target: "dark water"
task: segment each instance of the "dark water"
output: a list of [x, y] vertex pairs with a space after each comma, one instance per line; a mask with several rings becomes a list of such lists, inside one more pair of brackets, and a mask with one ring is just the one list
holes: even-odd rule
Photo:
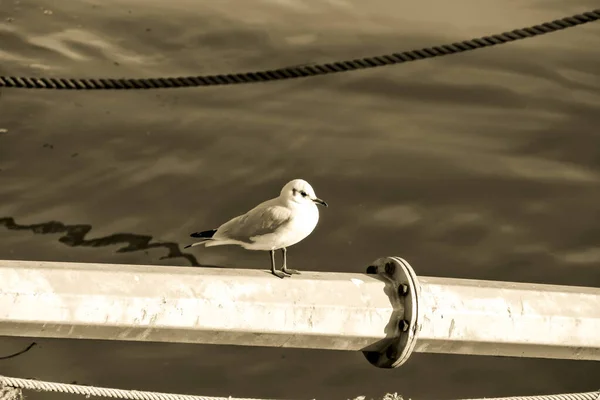
[[[600, 284], [600, 28], [596, 23], [533, 39], [465, 54], [375, 70], [280, 83], [205, 89], [102, 93], [2, 90], [0, 103], [0, 259], [11, 259], [267, 268], [267, 255], [230, 247], [182, 251], [190, 232], [211, 227], [278, 193], [283, 184], [294, 177], [306, 178], [332, 207], [323, 210], [318, 230], [288, 252], [291, 265], [301, 269], [362, 272], [373, 259], [387, 255], [403, 256], [423, 275], [594, 286]], [[139, 77], [234, 72], [358, 57], [444, 43], [534, 24], [599, 7], [597, 1], [494, 1], [488, 0], [432, 1], [285, 0], [200, 2], [189, 0], [162, 3], [155, 0], [52, 1], [0, 0], [0, 74], [73, 77], [122, 76]], [[397, 391], [406, 397], [443, 399], [595, 390], [600, 386], [600, 363], [566, 361], [415, 354], [403, 368], [391, 371], [374, 369], [358, 353], [236, 347], [90, 341], [40, 340], [39, 345], [23, 356], [0, 362], [0, 374], [57, 381], [203, 395], [335, 399]], [[31, 341], [4, 337], [0, 342], [0, 356], [19, 350]], [[63, 397], [29, 392], [31, 400]]]

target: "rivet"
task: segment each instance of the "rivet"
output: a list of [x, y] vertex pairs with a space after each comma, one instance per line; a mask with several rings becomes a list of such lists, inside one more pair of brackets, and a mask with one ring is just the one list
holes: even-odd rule
[[368, 267], [366, 271], [367, 274], [377, 274], [378, 272], [378, 267], [374, 265], [372, 265]]
[[409, 292], [409, 286], [405, 284], [401, 284], [398, 288], [398, 294], [401, 296], [406, 296]]
[[385, 354], [388, 359], [395, 360], [398, 358], [398, 350], [396, 346], [394, 345], [390, 345], [386, 350]]
[[409, 325], [408, 321], [405, 320], [401, 320], [399, 323], [399, 327], [402, 332], [406, 332], [409, 328], [410, 325]]

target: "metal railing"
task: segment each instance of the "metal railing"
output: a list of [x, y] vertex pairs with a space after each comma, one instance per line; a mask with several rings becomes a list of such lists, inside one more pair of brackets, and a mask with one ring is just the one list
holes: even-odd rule
[[397, 367], [406, 361], [413, 351], [423, 352], [594, 360], [600, 359], [600, 288], [425, 277], [418, 277], [406, 261], [395, 257], [385, 257], [369, 266], [366, 274], [352, 273], [305, 272], [290, 279], [280, 280], [260, 270], [22, 261], [0, 261], [0, 335], [27, 337], [73, 338], [290, 347], [362, 351], [372, 364], [383, 368]]

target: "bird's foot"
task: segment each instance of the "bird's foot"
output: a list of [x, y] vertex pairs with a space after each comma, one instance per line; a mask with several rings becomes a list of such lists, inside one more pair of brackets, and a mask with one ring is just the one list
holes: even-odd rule
[[289, 269], [285, 267], [283, 267], [281, 271], [289, 276], [291, 276], [293, 274], [298, 274], [299, 276], [300, 272], [297, 270], [293, 269]]
[[284, 273], [281, 271], [276, 270], [272, 270], [271, 273], [277, 277], [281, 278], [282, 279], [286, 277], [287, 277], [291, 276]]

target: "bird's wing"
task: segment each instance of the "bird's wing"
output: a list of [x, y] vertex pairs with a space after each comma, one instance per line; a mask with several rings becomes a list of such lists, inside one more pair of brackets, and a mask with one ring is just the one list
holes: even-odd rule
[[281, 205], [276, 201], [270, 200], [259, 205], [245, 214], [234, 218], [221, 226], [213, 237], [218, 240], [234, 240], [246, 243], [252, 243], [251, 237], [261, 236], [272, 233], [291, 221], [292, 213], [290, 209]]

